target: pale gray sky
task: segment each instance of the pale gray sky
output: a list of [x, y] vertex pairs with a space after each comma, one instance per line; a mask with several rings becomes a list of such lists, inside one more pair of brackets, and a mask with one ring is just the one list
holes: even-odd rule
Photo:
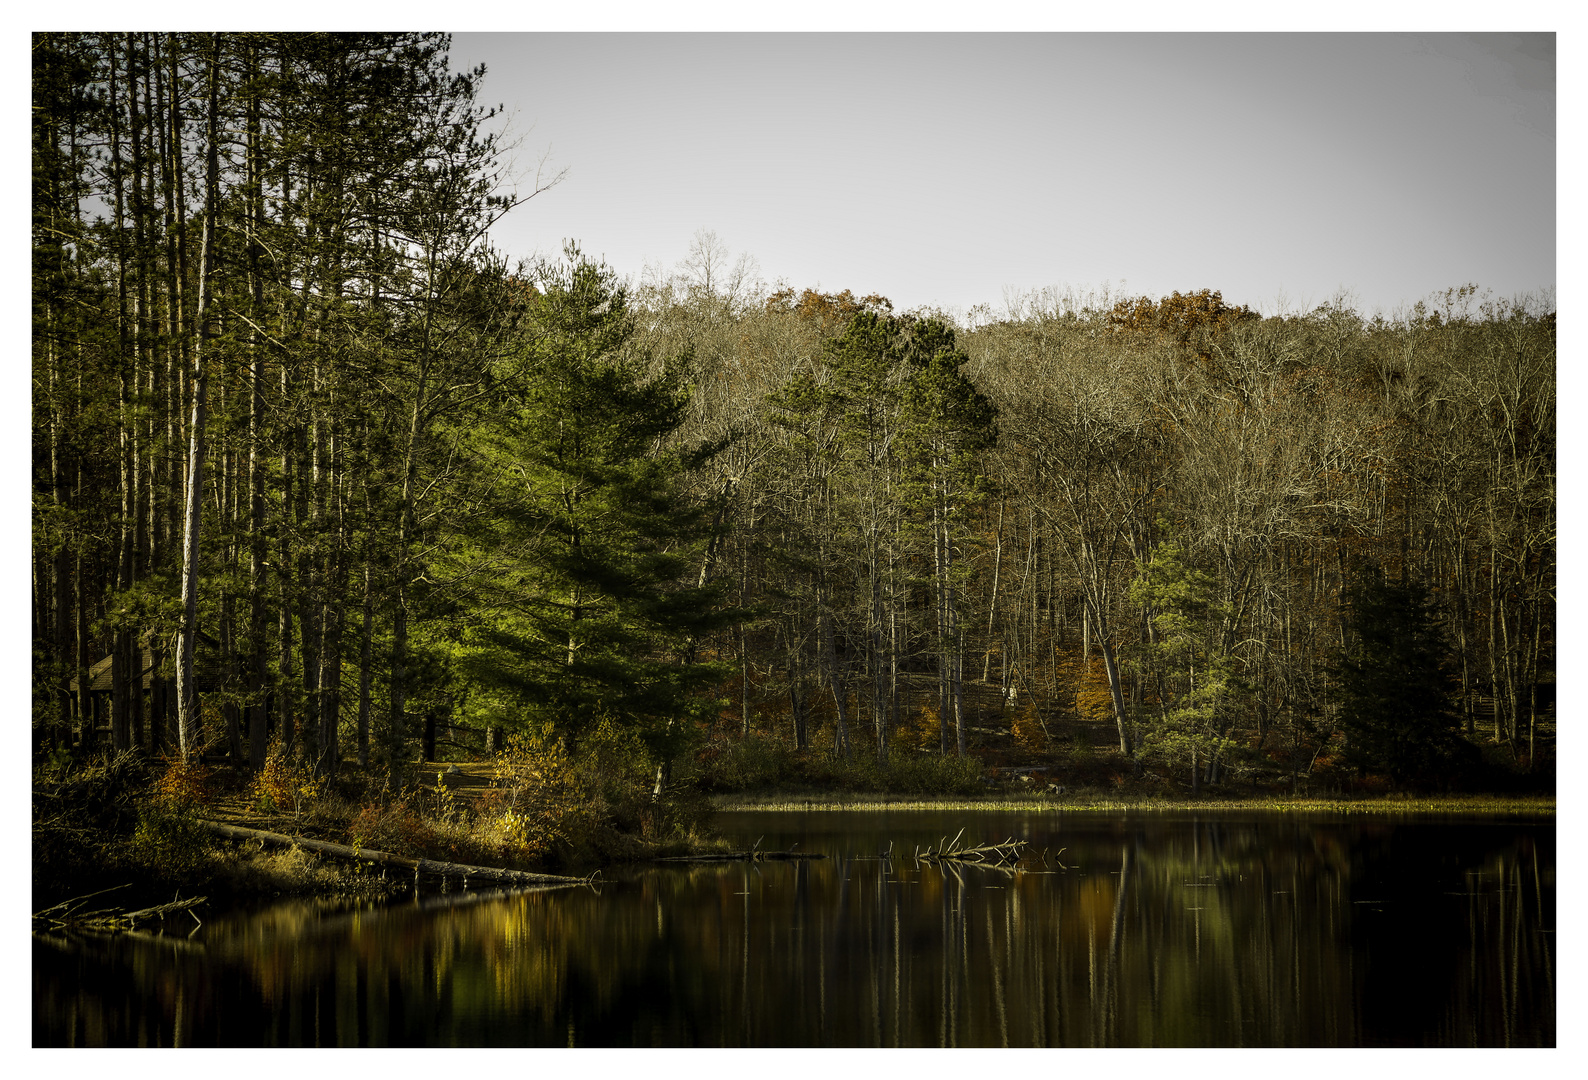
[[1008, 291], [1063, 285], [1155, 295], [1206, 287], [1263, 310], [1315, 306], [1345, 287], [1363, 309], [1390, 312], [1438, 290], [1472, 281], [1505, 297], [1556, 284], [1555, 39], [1553, 35], [1247, 34], [717, 34], [457, 33], [452, 46], [456, 66], [489, 65], [481, 97], [512, 112], [520, 168], [531, 174], [542, 153], [567, 179], [512, 213], [492, 236], [510, 257], [555, 253], [566, 236], [636, 278], [647, 263], [673, 265], [702, 227], [757, 259], [768, 282], [887, 295], [898, 307], [1001, 308]]

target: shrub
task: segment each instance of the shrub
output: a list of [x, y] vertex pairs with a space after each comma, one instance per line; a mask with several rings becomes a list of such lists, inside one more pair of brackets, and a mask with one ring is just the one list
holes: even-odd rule
[[183, 805], [167, 802], [156, 802], [139, 808], [137, 825], [130, 843], [128, 854], [132, 862], [151, 867], [168, 879], [183, 880], [200, 870], [208, 861], [207, 837], [194, 818], [191, 804]]
[[367, 848], [407, 857], [422, 857], [432, 848], [433, 831], [413, 805], [412, 793], [405, 793], [385, 804], [370, 804], [362, 807], [349, 828], [352, 846], [356, 848]]
[[939, 710], [934, 706], [926, 705], [906, 719], [895, 734], [895, 746], [901, 749], [935, 751], [940, 750], [941, 740], [941, 726]]
[[256, 809], [266, 812], [301, 812], [304, 803], [319, 794], [319, 786], [307, 768], [293, 761], [277, 746], [271, 752], [253, 782], [251, 792]]
[[952, 755], [919, 755], [911, 757], [899, 755], [890, 760], [886, 769], [879, 770], [880, 790], [892, 794], [947, 795], [966, 795], [982, 793], [985, 789], [981, 779], [982, 766], [975, 758], [962, 758]]
[[502, 842], [532, 856], [543, 853], [554, 845], [567, 840], [584, 811], [585, 783], [569, 755], [562, 739], [545, 731], [513, 733], [493, 760], [497, 792], [485, 809], [485, 828]]
[[886, 765], [880, 765], [872, 754], [860, 751], [847, 760], [829, 752], [818, 752], [792, 759], [794, 767], [790, 778], [814, 787], [845, 792], [911, 795], [944, 795], [981, 793], [981, 765], [975, 758], [926, 754], [901, 747], [897, 747]]
[[155, 803], [168, 811], [186, 811], [203, 805], [213, 798], [215, 791], [215, 778], [211, 769], [196, 757], [185, 761], [179, 758], [169, 760], [164, 770], [155, 781], [152, 792]]
[[1114, 718], [1113, 699], [1105, 668], [1102, 664], [1094, 660], [1080, 674], [1075, 700], [1077, 712], [1081, 718], [1098, 722], [1112, 722]]

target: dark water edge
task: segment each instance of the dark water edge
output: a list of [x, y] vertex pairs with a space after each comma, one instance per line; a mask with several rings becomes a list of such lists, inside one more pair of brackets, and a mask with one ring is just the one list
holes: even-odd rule
[[[33, 938], [34, 1046], [563, 1046], [1534, 1047], [1555, 1045], [1555, 819], [1458, 816], [1378, 818], [1285, 814], [760, 811], [720, 814], [716, 826], [746, 846], [819, 852], [829, 857], [804, 862], [627, 868], [598, 889], [437, 897], [362, 909], [308, 901], [204, 916], [204, 925], [153, 934]], [[1019, 872], [918, 866], [910, 853], [965, 828], [964, 842], [1027, 839], [1030, 855]]]

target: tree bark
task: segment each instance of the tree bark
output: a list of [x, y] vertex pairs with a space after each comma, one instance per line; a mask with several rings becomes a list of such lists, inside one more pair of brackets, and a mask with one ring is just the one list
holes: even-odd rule
[[199, 337], [194, 350], [194, 393], [191, 425], [182, 569], [183, 618], [177, 672], [179, 748], [184, 761], [200, 749], [196, 744], [198, 703], [194, 683], [194, 651], [197, 628], [197, 597], [207, 403], [209, 346], [212, 335], [211, 291], [215, 259], [218, 189], [219, 37], [213, 33], [210, 37], [207, 132], [206, 199], [200, 266], [198, 310], [196, 316]]

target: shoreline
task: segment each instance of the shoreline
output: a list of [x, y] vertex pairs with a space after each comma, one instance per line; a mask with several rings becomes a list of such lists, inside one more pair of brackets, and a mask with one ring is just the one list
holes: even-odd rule
[[713, 811], [735, 813], [766, 811], [901, 811], [932, 810], [1113, 813], [1251, 812], [1369, 814], [1433, 814], [1466, 813], [1487, 816], [1556, 816], [1556, 796], [1341, 797], [1337, 798], [1297, 797], [1222, 798], [1199, 800], [1143, 798], [1137, 799], [1096, 798], [1006, 797], [993, 796], [974, 798], [896, 796], [865, 794], [841, 797], [813, 793], [809, 795], [749, 795], [717, 796], [710, 799]]

